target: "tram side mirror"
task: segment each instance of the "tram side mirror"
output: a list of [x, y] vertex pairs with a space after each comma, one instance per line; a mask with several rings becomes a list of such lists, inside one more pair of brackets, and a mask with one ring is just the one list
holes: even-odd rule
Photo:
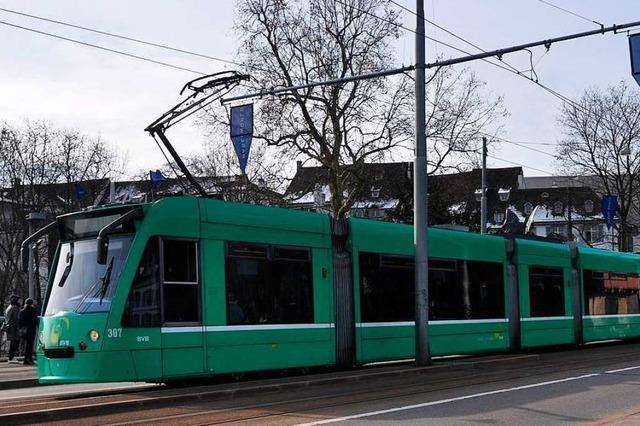
[[108, 236], [98, 236], [97, 241], [97, 263], [103, 265], [107, 263], [108, 254], [109, 240]]

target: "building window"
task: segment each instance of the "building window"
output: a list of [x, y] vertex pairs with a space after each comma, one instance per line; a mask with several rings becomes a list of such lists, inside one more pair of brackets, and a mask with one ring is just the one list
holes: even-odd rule
[[563, 271], [562, 268], [530, 266], [529, 273], [530, 317], [544, 317], [565, 316], [564, 285]]
[[602, 225], [598, 224], [593, 224], [591, 225], [585, 225], [584, 236], [585, 241], [590, 243], [594, 243], [602, 241], [603, 237], [603, 232]]
[[269, 324], [314, 323], [311, 251], [309, 248], [288, 246], [272, 246], [256, 244], [229, 242], [226, 246], [226, 273], [227, 325], [252, 324]]
[[499, 211], [495, 211], [493, 216], [494, 220], [494, 223], [501, 223], [504, 221], [505, 217], [505, 216], [504, 212]]
[[559, 215], [563, 214], [563, 206], [562, 202], [558, 201], [556, 201], [553, 206], [553, 210], [555, 215]]
[[567, 235], [567, 227], [563, 225], [552, 225], [546, 227], [546, 236], [553, 235], [551, 234], [565, 236]]
[[371, 197], [374, 198], [379, 198], [380, 192], [380, 188], [371, 187]]
[[527, 202], [524, 205], [524, 211], [525, 215], [530, 215], [533, 211], [533, 206], [531, 203]]
[[[430, 320], [503, 318], [505, 314], [504, 303], [503, 264], [499, 263], [455, 260], [429, 259]], [[385, 322], [410, 321], [414, 319], [414, 261], [412, 257], [388, 255], [373, 253], [359, 253], [361, 322]]]
[[125, 306], [122, 319], [122, 325], [126, 327], [156, 327], [160, 326], [161, 320], [160, 308], [161, 304], [160, 299], [160, 268], [158, 239], [154, 237], [148, 242], [139, 265], [136, 272]]
[[640, 277], [636, 274], [620, 274], [608, 272], [602, 272], [590, 270], [584, 270], [583, 274], [585, 301], [585, 311], [587, 315], [609, 315], [636, 314], [640, 313], [640, 305], [639, 301], [640, 287]]
[[594, 210], [594, 204], [592, 200], [586, 200], [584, 204], [584, 208], [586, 213], [592, 213]]

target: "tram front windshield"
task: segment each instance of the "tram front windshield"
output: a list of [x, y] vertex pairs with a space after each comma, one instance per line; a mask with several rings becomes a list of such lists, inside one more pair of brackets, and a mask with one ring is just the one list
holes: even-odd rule
[[131, 244], [132, 237], [123, 236], [110, 238], [107, 261], [105, 265], [97, 264], [97, 243], [96, 239], [70, 241], [61, 243], [56, 270], [50, 285], [51, 289], [44, 316], [50, 316], [62, 312], [93, 313], [110, 311], [111, 300], [115, 292], [117, 281], [123, 266]]

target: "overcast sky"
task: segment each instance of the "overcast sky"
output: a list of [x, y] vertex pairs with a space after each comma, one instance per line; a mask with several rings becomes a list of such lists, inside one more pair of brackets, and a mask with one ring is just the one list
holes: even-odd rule
[[[142, 129], [179, 100], [178, 93], [183, 84], [196, 75], [74, 44], [0, 24], [0, 120], [18, 123], [25, 118], [49, 120], [54, 126], [75, 128], [85, 133], [102, 136], [128, 155], [130, 172], [157, 167], [163, 158], [152, 140]], [[66, 0], [0, 0], [1, 7], [233, 60], [236, 48], [233, 26], [235, 1], [99, 0], [81, 2]], [[426, 17], [486, 50], [597, 28], [595, 24], [545, 5], [539, 0], [426, 0]], [[627, 34], [607, 34], [553, 45], [546, 55], [543, 47], [532, 50], [539, 81], [570, 98], [578, 98], [587, 87], [605, 88], [622, 80], [635, 85], [630, 73]], [[554, 144], [562, 135], [556, 123], [559, 100], [526, 80], [482, 62], [465, 64], [487, 83], [486, 90], [503, 97], [510, 116], [504, 120], [502, 136], [509, 140], [531, 143]], [[209, 73], [230, 68], [221, 63], [93, 34], [0, 11], [0, 20], [112, 48]], [[548, 0], [553, 3], [606, 25], [640, 20], [640, 2], [636, 0]], [[490, 154], [537, 170], [525, 168], [526, 176], [543, 175], [543, 171], [556, 172], [558, 168], [550, 156], [504, 142]], [[203, 137], [193, 122], [185, 122], [169, 131], [180, 154], [200, 151]], [[398, 65], [412, 63], [414, 34], [405, 31], [397, 46]], [[427, 26], [428, 35], [469, 51], [474, 49], [431, 26]], [[438, 55], [452, 57], [460, 54], [429, 41], [427, 47], [428, 62]], [[520, 69], [529, 69], [529, 53], [516, 53], [503, 58]], [[415, 28], [415, 15], [403, 12], [404, 26]], [[533, 148], [553, 153], [554, 145], [527, 145]], [[501, 167], [513, 165], [493, 158], [488, 164]], [[397, 0], [414, 11], [415, 0]]]

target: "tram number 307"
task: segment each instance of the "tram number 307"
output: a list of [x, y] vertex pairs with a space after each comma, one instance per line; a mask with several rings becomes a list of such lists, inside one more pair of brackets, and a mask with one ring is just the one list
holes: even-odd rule
[[107, 337], [110, 338], [121, 338], [122, 334], [122, 328], [108, 328], [107, 331]]

